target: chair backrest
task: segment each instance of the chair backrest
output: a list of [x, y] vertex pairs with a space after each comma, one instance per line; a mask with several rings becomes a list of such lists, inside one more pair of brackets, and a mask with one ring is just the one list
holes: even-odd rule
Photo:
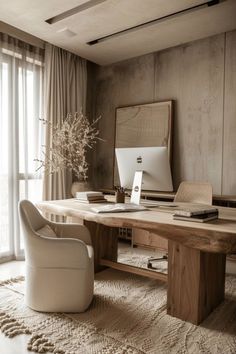
[[23, 230], [27, 231], [31, 230], [35, 231], [41, 228], [47, 224], [46, 219], [44, 219], [36, 207], [30, 201], [26, 200], [23, 200], [19, 202], [19, 214], [21, 223]]
[[174, 197], [174, 202], [181, 202], [198, 203], [203, 204], [212, 205], [212, 196], [213, 192], [211, 184], [206, 182], [182, 182], [179, 187], [176, 194], [175, 199]]

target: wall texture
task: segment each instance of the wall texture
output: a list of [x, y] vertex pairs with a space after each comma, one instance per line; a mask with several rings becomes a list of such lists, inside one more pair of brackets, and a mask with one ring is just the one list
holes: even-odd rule
[[112, 187], [115, 126], [115, 111], [117, 107], [146, 103], [170, 99], [175, 100], [174, 115], [173, 156], [173, 181], [176, 189], [182, 180], [208, 180], [213, 184], [214, 194], [236, 194], [236, 53], [236, 30], [190, 43], [164, 51], [150, 54], [137, 58], [109, 66], [93, 68], [93, 116], [103, 115], [99, 125], [102, 138], [106, 141], [98, 143], [94, 155], [94, 183], [96, 187]]

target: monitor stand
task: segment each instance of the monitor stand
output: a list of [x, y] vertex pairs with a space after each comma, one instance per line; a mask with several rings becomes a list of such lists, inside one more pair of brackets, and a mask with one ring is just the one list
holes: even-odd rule
[[141, 170], [137, 171], [136, 170], [134, 177], [132, 190], [130, 202], [136, 204], [140, 204], [141, 193], [142, 185], [143, 171]]

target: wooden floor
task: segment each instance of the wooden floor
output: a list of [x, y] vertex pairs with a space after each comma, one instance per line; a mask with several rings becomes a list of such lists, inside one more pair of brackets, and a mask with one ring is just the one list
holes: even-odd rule
[[12, 262], [8, 262], [1, 264], [0, 265], [0, 281], [8, 279], [12, 277], [16, 277], [22, 275], [24, 275], [25, 271], [25, 262], [23, 261], [10, 261]]
[[[3, 354], [27, 354], [31, 353], [32, 354], [33, 353], [27, 350], [26, 351], [27, 345], [27, 343], [30, 337], [29, 335], [19, 335], [12, 339], [7, 338], [0, 330], [0, 353]], [[0, 265], [0, 281], [8, 279], [12, 277], [16, 277], [22, 275], [24, 275], [25, 271], [25, 262], [21, 261], [11, 261], [13, 262], [9, 262], [1, 264]]]

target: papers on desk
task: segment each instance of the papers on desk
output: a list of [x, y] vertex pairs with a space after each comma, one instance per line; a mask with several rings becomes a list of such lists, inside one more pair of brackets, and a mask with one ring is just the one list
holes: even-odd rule
[[102, 192], [90, 191], [87, 191], [83, 192], [76, 192], [76, 197], [75, 197], [78, 202], [90, 204], [88, 203], [102, 203], [107, 202], [107, 199], [105, 199]]
[[117, 204], [112, 204], [104, 205], [96, 207], [91, 208], [92, 211], [96, 213], [109, 213], [128, 212], [132, 212], [148, 210], [147, 208], [141, 205], [138, 205], [130, 203], [115, 203]]
[[175, 208], [179, 205], [178, 204], [171, 202], [156, 201], [148, 200], [141, 200], [141, 205], [146, 207], [149, 208], [155, 207], [164, 208]]
[[211, 221], [217, 219], [218, 219], [218, 213], [213, 213], [209, 214], [197, 215], [189, 217], [188, 217], [176, 215], [173, 215], [173, 219], [175, 220], [179, 220], [195, 222], [202, 222], [200, 223]]
[[187, 217], [192, 217], [197, 215], [201, 215], [214, 213], [218, 213], [218, 209], [215, 207], [204, 205], [198, 204], [200, 205], [193, 205], [189, 207], [182, 208], [178, 210], [175, 211], [175, 215]]
[[173, 218], [176, 220], [180, 220], [198, 222], [205, 222], [213, 220], [218, 218], [218, 213], [219, 215], [218, 209], [214, 207], [202, 205], [197, 205], [189, 208], [185, 208], [178, 210], [176, 210], [174, 216], [173, 214]]

